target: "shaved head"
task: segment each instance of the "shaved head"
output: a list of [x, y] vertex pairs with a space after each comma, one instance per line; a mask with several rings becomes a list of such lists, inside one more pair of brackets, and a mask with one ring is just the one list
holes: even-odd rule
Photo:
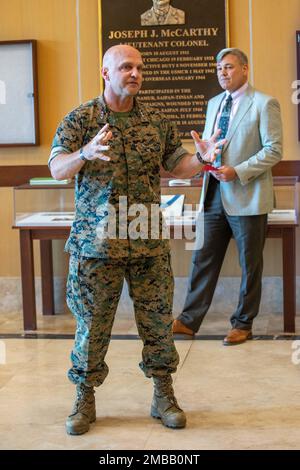
[[105, 53], [103, 57], [103, 68], [110, 68], [111, 65], [117, 61], [117, 59], [123, 56], [130, 54], [134, 54], [139, 56], [141, 60], [143, 60], [139, 51], [133, 47], [128, 45], [117, 45], [109, 48]]
[[126, 106], [131, 110], [133, 103], [133, 97], [137, 95], [141, 87], [142, 81], [143, 61], [140, 52], [134, 47], [127, 45], [117, 45], [108, 49], [105, 53], [103, 57], [102, 76], [105, 82], [104, 96], [111, 109], [115, 110], [119, 109], [119, 102], [127, 102]]

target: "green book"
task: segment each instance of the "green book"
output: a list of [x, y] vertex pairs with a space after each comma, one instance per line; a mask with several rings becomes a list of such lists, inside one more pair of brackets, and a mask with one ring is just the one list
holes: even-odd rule
[[32, 185], [62, 185], [71, 183], [72, 179], [57, 180], [51, 177], [34, 177], [29, 180], [29, 184]]

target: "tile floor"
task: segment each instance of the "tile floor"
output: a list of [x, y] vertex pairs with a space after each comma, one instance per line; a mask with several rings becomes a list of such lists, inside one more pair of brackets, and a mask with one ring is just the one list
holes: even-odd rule
[[75, 388], [67, 381], [65, 373], [69, 365], [69, 353], [73, 340], [49, 339], [2, 339], [6, 352], [6, 364], [0, 365], [0, 449], [95, 449], [99, 450], [206, 449], [300, 449], [300, 367], [292, 363], [292, 342], [287, 340], [279, 341], [251, 341], [236, 347], [223, 347], [220, 341], [176, 341], [181, 360], [180, 365], [174, 377], [176, 394], [181, 405], [187, 413], [188, 427], [182, 430], [165, 429], [160, 423], [149, 416], [149, 409], [152, 393], [151, 381], [143, 376], [138, 367], [142, 344], [137, 340], [112, 340], [107, 359], [110, 373], [105, 383], [97, 391], [97, 422], [91, 426], [90, 432], [82, 436], [69, 436], [65, 434], [64, 420], [71, 408]]
[[66, 372], [69, 366], [69, 353], [73, 343], [72, 339], [58, 338], [62, 334], [73, 334], [74, 322], [70, 315], [59, 315], [52, 317], [38, 316], [38, 333], [50, 333], [50, 337], [45, 339], [9, 338], [4, 335], [22, 333], [22, 316], [18, 313], [0, 316], [0, 350], [3, 362], [0, 366], [0, 449], [95, 449], [99, 450], [208, 449], [300, 449], [300, 366], [292, 362], [292, 353], [300, 361], [300, 355], [291, 346], [300, 347], [290, 339], [274, 340], [263, 340], [259, 335], [274, 335], [282, 333], [282, 315], [261, 315], [257, 318], [254, 330], [257, 339], [235, 347], [223, 347], [221, 340], [207, 340], [213, 335], [224, 335], [228, 328], [228, 315], [209, 314], [199, 333], [205, 337], [194, 340], [177, 338], [176, 343], [181, 359], [180, 365], [174, 379], [177, 398], [187, 414], [188, 424], [185, 430], [169, 430], [149, 416], [152, 388], [151, 380], [145, 378], [138, 367], [141, 353], [141, 342], [135, 338], [136, 330], [132, 315], [117, 315], [113, 332], [116, 338], [121, 334], [128, 335], [128, 339], [112, 339], [107, 359], [111, 371], [104, 385], [97, 390], [97, 422], [91, 426], [90, 432], [82, 436], [69, 436], [65, 434], [64, 421], [72, 406], [74, 395], [74, 386], [66, 379]]

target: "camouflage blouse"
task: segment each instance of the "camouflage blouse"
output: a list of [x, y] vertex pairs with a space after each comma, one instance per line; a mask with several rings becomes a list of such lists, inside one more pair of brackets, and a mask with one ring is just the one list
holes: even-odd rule
[[169, 121], [159, 112], [135, 100], [133, 110], [128, 113], [115, 113], [108, 108], [103, 97], [99, 97], [80, 106], [68, 114], [59, 125], [54, 138], [49, 163], [61, 152], [72, 153], [88, 143], [105, 124], [109, 123], [113, 136], [109, 143], [110, 149], [107, 153], [110, 157], [110, 161], [96, 160], [86, 161], [75, 179], [75, 217], [69, 238], [66, 244], [66, 251], [74, 255], [91, 258], [113, 258], [158, 256], [169, 251], [168, 240], [161, 236], [161, 216], [159, 216], [159, 231], [155, 225], [155, 215], [160, 202], [160, 164], [166, 171], [172, 171], [187, 151], [182, 147], [175, 125]]

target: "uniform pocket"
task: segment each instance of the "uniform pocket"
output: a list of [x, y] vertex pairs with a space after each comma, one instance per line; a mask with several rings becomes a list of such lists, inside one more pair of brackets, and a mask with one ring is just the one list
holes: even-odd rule
[[79, 279], [78, 273], [79, 271], [79, 259], [77, 256], [71, 255], [69, 262], [69, 270], [67, 282], [66, 297], [67, 304], [72, 314], [76, 317], [81, 312], [82, 308], [81, 295]]
[[157, 133], [149, 133], [141, 135], [140, 141], [136, 145], [136, 149], [142, 160], [145, 165], [151, 169], [160, 167], [161, 162], [162, 148], [162, 144]]

